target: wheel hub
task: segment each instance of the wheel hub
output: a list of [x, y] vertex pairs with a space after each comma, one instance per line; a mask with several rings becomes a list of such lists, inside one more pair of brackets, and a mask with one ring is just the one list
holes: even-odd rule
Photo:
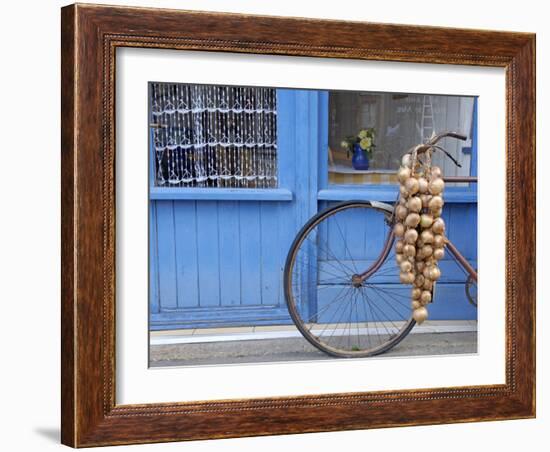
[[356, 288], [358, 288], [362, 287], [363, 283], [363, 281], [360, 275], [356, 274], [355, 273], [352, 277], [351, 281], [352, 285]]

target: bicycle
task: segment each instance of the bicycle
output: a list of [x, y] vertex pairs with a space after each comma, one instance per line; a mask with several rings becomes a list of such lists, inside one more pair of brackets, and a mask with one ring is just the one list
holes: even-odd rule
[[[290, 316], [303, 337], [321, 351], [336, 357], [368, 357], [386, 352], [403, 340], [417, 323], [412, 317], [410, 305], [410, 288], [400, 283], [397, 264], [391, 258], [393, 254], [395, 214], [393, 205], [375, 201], [358, 200], [341, 202], [319, 212], [304, 225], [295, 237], [287, 256], [284, 272], [284, 292]], [[465, 274], [465, 294], [469, 302], [477, 307], [477, 272], [447, 237], [444, 246]], [[437, 144], [441, 139], [448, 137], [465, 140], [465, 136], [452, 132], [445, 132], [416, 147], [417, 154], [440, 150], [460, 166], [458, 162], [445, 150]], [[462, 182], [477, 183], [477, 177], [468, 176], [464, 177], [442, 177], [447, 182]], [[342, 226], [351, 223], [357, 226], [357, 233], [343, 234]], [[385, 237], [381, 252], [378, 245], [381, 237]]]

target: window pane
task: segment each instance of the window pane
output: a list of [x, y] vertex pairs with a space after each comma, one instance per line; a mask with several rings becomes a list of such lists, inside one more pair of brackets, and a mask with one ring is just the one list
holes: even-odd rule
[[276, 90], [268, 88], [162, 83], [151, 83], [150, 91], [153, 149], [155, 160], [155, 185], [167, 187], [217, 187], [240, 188], [269, 188], [277, 186], [277, 163]]
[[[440, 166], [446, 176], [462, 176], [470, 174], [471, 153], [470, 152], [474, 97], [392, 93], [330, 91], [329, 99], [329, 183], [334, 184], [396, 183], [395, 173], [400, 164], [401, 156], [414, 146], [427, 140], [431, 135], [447, 131], [458, 131], [469, 137], [466, 142], [452, 139], [444, 139], [441, 144], [463, 167], [458, 167], [440, 152], [435, 152], [433, 156], [433, 164]], [[368, 169], [363, 165], [357, 165], [352, 162], [354, 150], [343, 148], [344, 140], [357, 137], [360, 130], [372, 129], [374, 133], [373, 146], [368, 152]]]

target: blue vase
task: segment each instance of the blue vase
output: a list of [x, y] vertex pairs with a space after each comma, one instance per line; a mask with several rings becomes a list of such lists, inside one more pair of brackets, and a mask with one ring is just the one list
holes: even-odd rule
[[357, 142], [353, 148], [352, 165], [354, 169], [359, 170], [369, 170], [369, 159], [366, 151], [361, 148]]

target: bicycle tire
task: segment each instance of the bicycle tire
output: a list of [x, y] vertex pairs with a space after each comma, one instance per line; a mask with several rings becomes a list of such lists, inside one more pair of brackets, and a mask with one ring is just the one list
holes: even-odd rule
[[472, 305], [477, 308], [478, 307], [477, 296], [477, 283], [470, 274], [469, 274], [465, 283], [465, 291], [468, 302]]
[[[341, 340], [337, 344], [329, 343], [328, 336], [324, 338], [319, 332], [320, 327], [314, 330], [312, 321], [313, 316], [305, 319], [302, 314], [303, 306], [296, 296], [297, 289], [293, 289], [296, 280], [300, 279], [299, 276], [294, 277], [293, 272], [298, 265], [297, 260], [302, 246], [315, 229], [329, 219], [342, 212], [352, 209], [366, 209], [370, 212], [376, 211], [384, 216], [392, 213], [394, 207], [368, 201], [346, 201], [327, 208], [315, 215], [300, 229], [291, 246], [286, 259], [284, 273], [284, 289], [288, 310], [294, 323], [304, 338], [318, 349], [332, 356], [344, 358], [375, 356], [386, 352], [395, 346], [407, 336], [416, 323], [412, 317], [408, 300], [406, 304], [406, 312], [401, 306], [406, 300], [400, 300], [400, 314], [404, 318], [399, 320], [399, 327], [395, 325], [395, 333], [388, 332], [387, 337], [374, 346], [368, 336], [373, 319], [376, 324], [376, 318], [382, 312], [379, 306], [376, 311], [370, 304], [375, 302], [366, 295], [367, 285], [356, 287], [357, 282], [349, 281], [349, 285], [361, 292], [361, 299], [355, 294], [355, 300], [357, 339], [361, 346], [361, 332], [367, 331], [367, 336], [364, 341], [370, 347], [360, 348], [356, 345], [350, 348], [340, 346]], [[380, 254], [379, 259], [372, 264], [370, 268], [375, 268], [376, 263], [380, 264], [381, 258], [386, 268], [394, 267], [396, 271], [395, 281], [398, 282], [396, 263], [389, 260], [390, 251], [386, 255]], [[388, 298], [382, 296], [381, 288], [384, 283], [380, 283], [378, 289], [374, 290], [388, 305]], [[349, 336], [351, 336], [352, 325], [353, 309], [350, 302]], [[320, 281], [316, 280], [309, 285], [315, 284], [315, 297], [318, 297]], [[373, 318], [369, 324], [365, 299], [368, 303]], [[361, 317], [358, 313], [359, 304], [363, 305], [365, 315]], [[315, 266], [320, 267], [317, 250], [315, 256], [316, 261]], [[376, 325], [377, 336], [380, 337], [384, 336]], [[399, 290], [407, 290], [406, 286], [399, 284]], [[343, 302], [343, 300], [336, 299], [328, 303]], [[317, 325], [325, 325], [316, 318]], [[374, 275], [378, 271], [382, 274], [381, 270], [375, 269]], [[334, 307], [346, 311], [346, 308]], [[328, 221], [324, 226], [328, 229]], [[333, 330], [337, 331], [337, 323]], [[373, 289], [372, 284], [367, 289]], [[306, 289], [307, 293], [313, 289]], [[319, 244], [318, 249], [323, 250]], [[364, 322], [359, 320], [364, 317]], [[360, 327], [360, 323], [366, 326]], [[337, 334], [342, 335], [341, 330]], [[391, 230], [388, 225], [387, 231]], [[345, 324], [343, 333], [345, 335]], [[393, 244], [393, 234], [391, 240]], [[335, 281], [332, 285], [337, 285]], [[326, 324], [331, 324], [327, 320]]]

